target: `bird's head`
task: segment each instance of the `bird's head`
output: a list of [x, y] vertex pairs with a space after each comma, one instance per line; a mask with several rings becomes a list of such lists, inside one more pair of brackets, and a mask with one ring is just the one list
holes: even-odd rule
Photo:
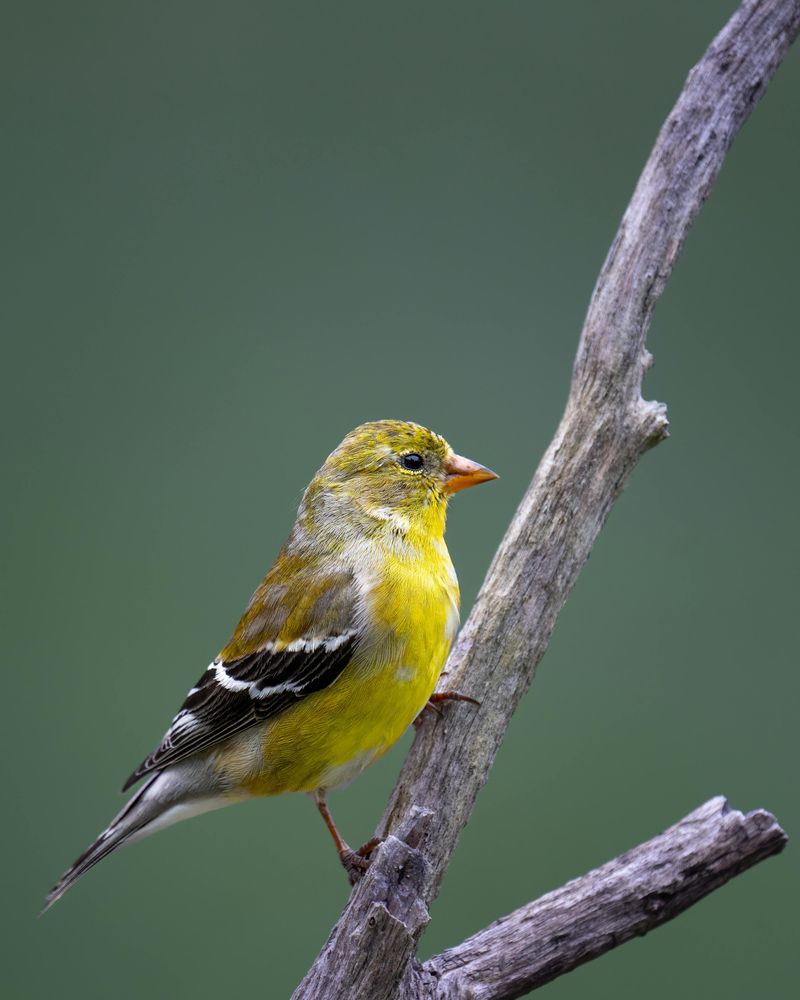
[[350, 432], [327, 460], [317, 476], [320, 486], [352, 501], [370, 517], [397, 527], [405, 524], [432, 531], [439, 520], [443, 526], [447, 501], [452, 494], [464, 488], [497, 478], [495, 473], [481, 465], [456, 454], [444, 438], [426, 428], [411, 422], [392, 420], [383, 420], [363, 424]]

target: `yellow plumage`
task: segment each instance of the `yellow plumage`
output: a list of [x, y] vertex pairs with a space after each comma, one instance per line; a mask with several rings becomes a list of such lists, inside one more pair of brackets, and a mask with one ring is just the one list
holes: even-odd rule
[[276, 794], [286, 791], [312, 791], [344, 784], [389, 749], [422, 710], [436, 685], [458, 626], [458, 585], [444, 543], [405, 558], [376, 544], [372, 557], [375, 582], [366, 598], [373, 640], [356, 653], [335, 684], [306, 698], [264, 725], [261, 741], [262, 768], [253, 774], [236, 753], [241, 740], [219, 754], [218, 766], [235, 776], [236, 781], [253, 794]]
[[255, 795], [274, 795], [288, 791], [312, 792], [352, 879], [367, 862], [340, 839], [325, 803], [325, 791], [347, 782], [388, 750], [424, 708], [434, 689], [457, 629], [460, 592], [444, 539], [447, 502], [453, 491], [496, 477], [488, 469], [455, 455], [445, 440], [417, 424], [381, 420], [355, 429], [330, 456], [306, 490], [294, 527], [274, 566], [256, 591], [231, 640], [192, 689], [161, 744], [133, 773], [126, 787], [146, 775], [151, 776], [100, 838], [77, 860], [48, 897], [48, 906], [89, 868], [116, 847], [192, 814]]

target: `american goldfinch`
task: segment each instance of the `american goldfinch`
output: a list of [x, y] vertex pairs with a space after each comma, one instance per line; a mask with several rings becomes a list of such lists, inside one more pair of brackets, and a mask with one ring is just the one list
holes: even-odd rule
[[251, 797], [293, 792], [310, 792], [325, 821], [352, 882], [366, 866], [375, 841], [353, 852], [339, 835], [326, 804], [326, 792], [351, 780], [388, 750], [428, 704], [458, 627], [459, 587], [444, 539], [447, 500], [457, 490], [496, 478], [491, 470], [455, 454], [442, 437], [415, 423], [387, 420], [361, 424], [333, 451], [306, 490], [292, 530], [275, 563], [251, 599], [231, 639], [191, 689], [160, 744], [131, 774], [122, 791], [143, 778], [147, 779], [98, 839], [70, 867], [47, 897], [45, 910], [104, 856], [177, 821]]

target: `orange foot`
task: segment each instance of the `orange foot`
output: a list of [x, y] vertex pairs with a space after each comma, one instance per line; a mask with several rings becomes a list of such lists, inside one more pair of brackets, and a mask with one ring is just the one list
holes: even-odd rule
[[413, 723], [415, 729], [418, 729], [422, 723], [423, 713], [427, 710], [432, 711], [439, 715], [442, 715], [441, 709], [436, 706], [449, 701], [466, 702], [474, 705], [480, 707], [481, 703], [475, 699], [458, 692], [452, 691], [445, 691], [432, 694], [423, 709]]
[[371, 862], [371, 856], [376, 847], [383, 841], [377, 837], [370, 840], [357, 850], [353, 850], [346, 846], [339, 853], [340, 860], [347, 874], [351, 885], [355, 885], [358, 880], [365, 874]]

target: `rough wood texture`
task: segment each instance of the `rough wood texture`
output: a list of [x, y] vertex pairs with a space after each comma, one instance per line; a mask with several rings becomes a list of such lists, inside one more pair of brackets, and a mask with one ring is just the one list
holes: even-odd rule
[[746, 815], [731, 809], [722, 797], [712, 799], [660, 835], [602, 866], [504, 917], [477, 934], [425, 964], [422, 977], [430, 996], [448, 1000], [513, 1000], [605, 952], [668, 921], [731, 878], [785, 847], [786, 836], [770, 813], [758, 810]]
[[[690, 226], [712, 186], [732, 140], [756, 104], [800, 29], [800, 0], [745, 0], [689, 75], [681, 95], [660, 132], [597, 281], [582, 332], [565, 413], [493, 561], [472, 612], [453, 649], [442, 684], [479, 699], [482, 708], [447, 707], [441, 719], [427, 719], [418, 732], [378, 830], [390, 840], [378, 851], [374, 869], [355, 889], [330, 938], [294, 998], [419, 997], [423, 984], [410, 961], [427, 918], [421, 916], [435, 897], [459, 835], [470, 814], [516, 706], [530, 684], [561, 609], [613, 503], [641, 455], [668, 434], [665, 406], [642, 399], [641, 382], [651, 360], [644, 343], [650, 320]], [[410, 899], [409, 861], [388, 861], [404, 849], [413, 853], [413, 903]], [[431, 817], [425, 831], [411, 821], [414, 814]]]
[[417, 973], [412, 965], [417, 939], [428, 922], [428, 911], [422, 899], [425, 882], [426, 864], [418, 848], [434, 817], [431, 811], [412, 808], [407, 818], [385, 841], [366, 874], [352, 894], [350, 902], [341, 920], [334, 928], [323, 950], [296, 993], [295, 997], [317, 998], [363, 998], [367, 1000], [388, 1000], [398, 995], [415, 996]]

